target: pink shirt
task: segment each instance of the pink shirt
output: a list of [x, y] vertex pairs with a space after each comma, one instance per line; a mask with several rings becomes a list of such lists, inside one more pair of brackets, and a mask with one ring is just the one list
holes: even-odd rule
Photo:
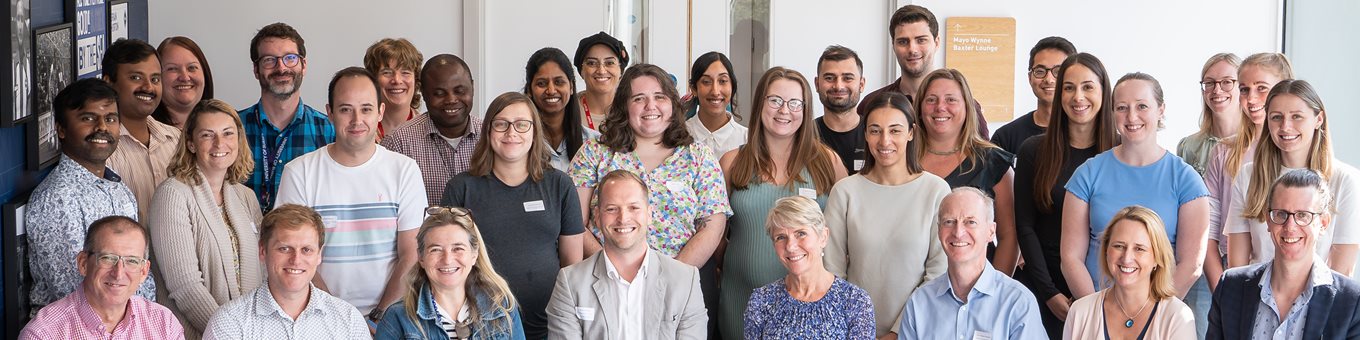
[[105, 328], [100, 318], [86, 300], [83, 289], [76, 289], [73, 293], [41, 309], [35, 317], [23, 329], [18, 339], [145, 339], [149, 340], [168, 339], [184, 340], [183, 328], [169, 309], [139, 296], [132, 296], [128, 303], [127, 312], [122, 320], [111, 332]]

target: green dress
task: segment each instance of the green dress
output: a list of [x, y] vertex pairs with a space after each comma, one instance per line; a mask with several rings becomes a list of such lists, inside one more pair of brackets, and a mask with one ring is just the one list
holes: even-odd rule
[[[795, 190], [790, 190], [785, 186], [778, 186], [755, 179], [750, 182], [746, 188], [732, 191], [729, 199], [734, 215], [727, 221], [728, 242], [723, 261], [719, 307], [719, 329], [724, 339], [743, 339], [743, 317], [749, 298], [753, 290], [785, 277], [788, 271], [778, 259], [771, 240], [765, 230], [766, 217], [778, 198], [799, 195], [800, 191], [815, 195], [815, 187], [811, 182], [810, 173], [805, 169], [800, 175], [806, 182], [795, 183]], [[825, 209], [827, 195], [816, 195], [818, 205]]]

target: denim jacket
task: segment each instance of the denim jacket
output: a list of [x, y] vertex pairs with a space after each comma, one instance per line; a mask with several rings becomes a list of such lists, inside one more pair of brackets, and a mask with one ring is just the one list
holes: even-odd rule
[[[418, 329], [412, 319], [407, 316], [404, 301], [400, 301], [387, 308], [381, 321], [378, 325], [375, 339], [383, 340], [390, 339], [412, 339], [447, 340], [448, 336], [443, 330], [440, 324], [436, 307], [430, 287], [427, 285], [421, 289], [417, 314], [422, 329]], [[485, 293], [475, 292], [476, 300], [482, 325], [487, 326], [492, 322], [502, 318], [509, 322], [510, 331], [491, 334], [482, 334], [482, 332], [491, 332], [493, 329], [473, 328], [471, 339], [492, 339], [525, 340], [518, 307], [512, 309], [509, 315], [492, 307], [489, 302], [490, 298]]]

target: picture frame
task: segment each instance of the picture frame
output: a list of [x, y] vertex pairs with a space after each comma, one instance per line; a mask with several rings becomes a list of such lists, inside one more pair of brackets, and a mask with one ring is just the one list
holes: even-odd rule
[[10, 339], [17, 338], [24, 325], [28, 322], [30, 311], [29, 294], [32, 284], [32, 280], [28, 266], [28, 245], [27, 241], [25, 213], [28, 206], [28, 194], [20, 195], [3, 205], [3, 227], [0, 243], [4, 250], [3, 273], [3, 300], [5, 331], [5, 338]]
[[115, 42], [120, 39], [127, 39], [130, 35], [129, 31], [130, 19], [129, 14], [130, 8], [127, 0], [114, 0], [109, 3], [109, 21], [108, 30], [110, 43]]
[[0, 127], [16, 127], [31, 118], [30, 98], [32, 91], [32, 52], [31, 4], [31, 0], [10, 0], [11, 24], [11, 44], [10, 67], [5, 69], [5, 80], [12, 90], [4, 92], [4, 101], [12, 106], [0, 114]]
[[55, 130], [55, 118], [56, 110], [51, 103], [59, 91], [74, 82], [76, 66], [74, 58], [75, 52], [73, 23], [64, 23], [45, 27], [35, 31], [33, 39], [35, 60], [33, 74], [35, 78], [32, 100], [33, 114], [36, 118], [27, 128], [27, 169], [32, 170], [40, 170], [54, 163], [60, 151]]
[[74, 41], [76, 50], [75, 57], [76, 61], [77, 79], [96, 78], [102, 76], [101, 61], [110, 43], [108, 31], [109, 29], [108, 0], [66, 0], [66, 22], [73, 23], [75, 36]]

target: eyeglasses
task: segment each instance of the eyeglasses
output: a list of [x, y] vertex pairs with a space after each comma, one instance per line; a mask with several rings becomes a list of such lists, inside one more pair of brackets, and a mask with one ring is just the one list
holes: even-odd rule
[[447, 213], [451, 214], [456, 217], [466, 216], [470, 215], [471, 212], [465, 208], [461, 207], [451, 207], [435, 206], [431, 206], [425, 209], [425, 213], [427, 216], [440, 214]]
[[1045, 78], [1047, 74], [1052, 74], [1056, 78], [1059, 67], [1053, 67], [1051, 68], [1039, 65], [1041, 66], [1033, 66], [1029, 71], [1029, 76], [1033, 78], [1038, 79]]
[[128, 269], [140, 269], [148, 262], [145, 258], [134, 256], [122, 256], [114, 254], [104, 253], [87, 252], [91, 255], [95, 256], [100, 267], [105, 268], [111, 268], [116, 266], [120, 261]]
[[611, 59], [606, 59], [602, 62], [594, 59], [588, 59], [583, 62], [583, 66], [594, 68], [599, 67], [602, 65], [606, 67], [616, 67], [618, 64], [617, 60]]
[[1288, 219], [1292, 216], [1295, 224], [1299, 226], [1307, 226], [1313, 221], [1314, 217], [1321, 214], [1320, 212], [1302, 211], [1291, 212], [1287, 210], [1279, 209], [1270, 209], [1268, 212], [1268, 216], [1270, 223], [1278, 225], [1285, 224]]
[[791, 112], [801, 112], [804, 107], [804, 101], [799, 99], [793, 99], [787, 101], [780, 97], [772, 95], [767, 97], [768, 108], [777, 110], [786, 105]]
[[1233, 90], [1237, 81], [1236, 79], [1223, 79], [1225, 80], [1215, 81], [1209, 80], [1200, 82], [1202, 91], [1205, 92], [1212, 92], [1216, 84], [1217, 88], [1225, 92]]
[[533, 121], [529, 120], [517, 120], [512, 122], [507, 120], [500, 119], [492, 120], [491, 127], [492, 131], [497, 132], [505, 132], [509, 130], [512, 125], [513, 125], [515, 131], [521, 133], [529, 132], [533, 126]]
[[282, 56], [264, 56], [260, 57], [255, 61], [257, 66], [261, 68], [268, 69], [278, 68], [277, 67], [281, 61], [284, 67], [293, 67], [298, 65], [303, 58], [301, 55], [289, 53]]

